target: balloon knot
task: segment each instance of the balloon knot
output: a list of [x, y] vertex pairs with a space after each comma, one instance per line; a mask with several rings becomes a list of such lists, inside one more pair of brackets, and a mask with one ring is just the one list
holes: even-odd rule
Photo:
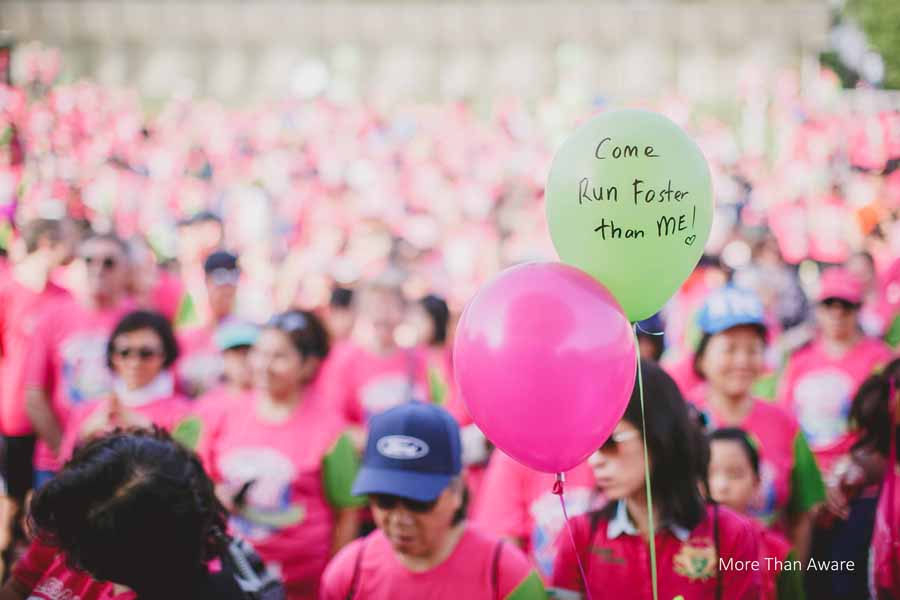
[[558, 473], [556, 480], [553, 487], [553, 495], [562, 495], [564, 486], [565, 477], [563, 473]]

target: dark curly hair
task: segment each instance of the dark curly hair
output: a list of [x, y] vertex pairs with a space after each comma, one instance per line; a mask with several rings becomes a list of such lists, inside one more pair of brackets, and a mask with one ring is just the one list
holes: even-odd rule
[[71, 566], [87, 571], [95, 578], [126, 585], [145, 597], [166, 597], [165, 590], [173, 581], [188, 580], [204, 568], [206, 562], [223, 550], [227, 513], [215, 494], [213, 484], [194, 454], [176, 442], [161, 428], [149, 430], [118, 430], [82, 446], [59, 473], [34, 495], [30, 509], [30, 523], [38, 538], [65, 551]]

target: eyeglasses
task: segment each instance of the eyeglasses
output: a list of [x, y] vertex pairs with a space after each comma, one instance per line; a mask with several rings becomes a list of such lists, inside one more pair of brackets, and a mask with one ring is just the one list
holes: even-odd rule
[[639, 431], [632, 429], [629, 430], [613, 433], [600, 448], [599, 450], [606, 453], [614, 453], [618, 452], [618, 446], [622, 443], [639, 436]]
[[850, 312], [858, 309], [859, 305], [840, 298], [827, 298], [820, 303], [828, 309], [838, 307], [844, 312]]
[[162, 354], [162, 352], [159, 348], [146, 347], [134, 348], [126, 347], [124, 348], [117, 348], [113, 351], [115, 356], [121, 359], [127, 359], [133, 355], [142, 361], [147, 361]]
[[414, 500], [397, 496], [385, 494], [370, 494], [369, 497], [378, 508], [384, 510], [393, 510], [399, 505], [403, 506], [408, 510], [415, 513], [422, 514], [431, 512], [436, 507], [437, 499], [427, 502]]
[[116, 258], [111, 256], [106, 256], [102, 257], [98, 256], [83, 256], [82, 258], [88, 268], [96, 264], [101, 266], [103, 270], [112, 270], [117, 266], [118, 262]]

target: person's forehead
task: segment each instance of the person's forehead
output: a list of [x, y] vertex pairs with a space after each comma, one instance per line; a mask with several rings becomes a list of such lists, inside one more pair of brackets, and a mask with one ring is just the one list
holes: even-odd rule
[[85, 241], [81, 245], [81, 249], [83, 253], [101, 253], [109, 255], [112, 254], [122, 256], [123, 254], [122, 248], [116, 243], [110, 240], [100, 239], [90, 239]]

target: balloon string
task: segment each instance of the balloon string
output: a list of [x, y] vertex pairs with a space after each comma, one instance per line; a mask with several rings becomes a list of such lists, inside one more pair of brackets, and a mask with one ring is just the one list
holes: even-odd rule
[[[637, 352], [637, 375], [641, 412], [645, 479], [648, 513], [649, 544], [650, 552], [651, 580], [653, 596], [653, 600], [658, 600], [658, 594], [656, 564], [655, 529], [654, 520], [654, 510], [653, 506], [648, 453], [646, 431], [645, 410], [644, 395], [640, 354]], [[635, 322], [635, 343], [637, 347], [637, 330], [638, 326]]]
[[581, 576], [584, 586], [586, 600], [591, 600], [591, 596], [588, 582], [580, 554], [578, 550], [570, 523], [564, 498], [564, 491], [565, 473], [558, 473], [553, 488], [553, 494], [559, 496], [566, 527]]

